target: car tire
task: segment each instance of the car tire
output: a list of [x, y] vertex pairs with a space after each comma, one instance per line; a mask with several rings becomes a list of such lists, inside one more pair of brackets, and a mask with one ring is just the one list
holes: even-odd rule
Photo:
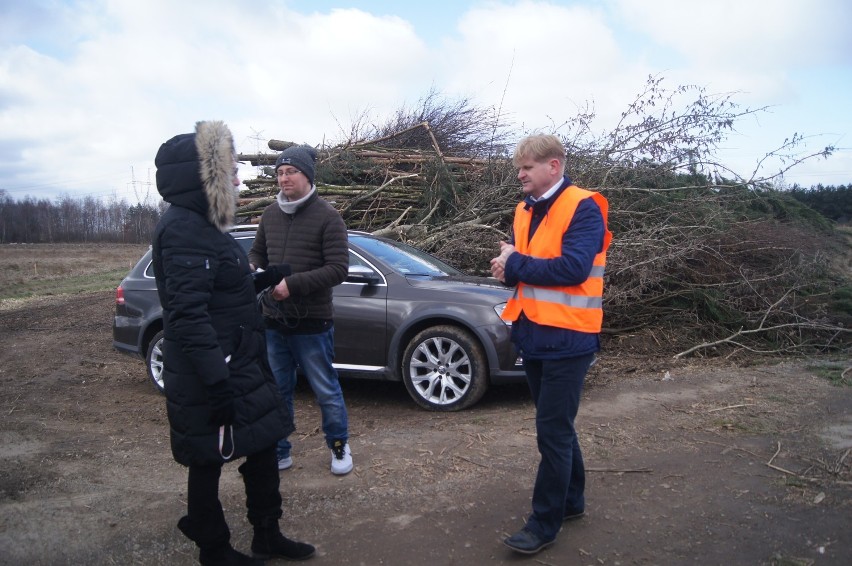
[[406, 388], [415, 402], [422, 407], [434, 411], [458, 411], [469, 407], [481, 399], [488, 387], [488, 368], [482, 347], [470, 332], [456, 326], [442, 325], [425, 329], [414, 336], [405, 349], [402, 359], [401, 372]]
[[164, 334], [162, 330], [157, 332], [149, 343], [145, 359], [147, 374], [153, 384], [159, 392], [164, 393], [163, 370], [163, 356], [162, 351]]

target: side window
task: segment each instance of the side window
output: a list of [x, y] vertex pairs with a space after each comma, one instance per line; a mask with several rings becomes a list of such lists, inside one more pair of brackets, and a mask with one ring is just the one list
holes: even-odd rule
[[367, 263], [354, 253], [350, 249], [349, 254], [349, 267], [358, 266], [362, 266], [367, 268], [372, 269]]
[[239, 235], [241, 236], [234, 236], [236, 240], [240, 245], [245, 253], [248, 253], [253, 243], [254, 239], [253, 235], [249, 236]]

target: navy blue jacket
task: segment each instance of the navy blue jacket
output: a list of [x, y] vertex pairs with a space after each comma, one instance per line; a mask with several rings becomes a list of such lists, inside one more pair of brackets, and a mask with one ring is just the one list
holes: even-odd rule
[[[594, 258], [603, 248], [605, 231], [602, 213], [593, 199], [587, 198], [580, 203], [562, 240], [562, 256], [551, 259], [543, 259], [517, 253], [511, 254], [506, 262], [505, 275], [507, 285], [514, 286], [521, 282], [543, 286], [567, 286], [580, 284], [587, 279], [592, 267]], [[599, 335], [543, 325], [532, 322], [522, 314], [512, 327], [512, 339], [524, 359], [557, 359], [575, 357], [597, 352], [600, 348]], [[559, 189], [549, 199], [534, 201], [528, 196], [524, 203], [533, 210], [530, 238], [547, 215], [551, 206], [562, 192], [573, 183], [566, 175]], [[509, 243], [515, 243], [514, 234]]]

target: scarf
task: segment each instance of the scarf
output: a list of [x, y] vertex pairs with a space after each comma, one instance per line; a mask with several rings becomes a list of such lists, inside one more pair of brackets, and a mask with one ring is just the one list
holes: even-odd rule
[[300, 207], [309, 199], [316, 190], [316, 186], [312, 186], [310, 191], [301, 199], [294, 201], [287, 200], [283, 193], [280, 190], [276, 197], [279, 206], [284, 213], [290, 215], [295, 214]]

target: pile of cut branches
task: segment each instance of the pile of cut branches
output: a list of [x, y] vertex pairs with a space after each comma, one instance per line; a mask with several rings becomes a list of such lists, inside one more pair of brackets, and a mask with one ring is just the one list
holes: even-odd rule
[[[401, 224], [422, 215], [411, 213], [426, 207], [436, 209], [444, 204], [447, 199], [459, 200], [445, 192], [460, 191], [479, 182], [487, 162], [478, 158], [443, 156], [439, 148], [429, 151], [414, 149], [387, 149], [375, 143], [363, 143], [318, 150], [316, 184], [318, 193], [338, 209], [351, 229], [373, 231]], [[253, 223], [266, 205], [272, 202], [278, 190], [271, 168], [267, 167], [264, 175], [246, 182], [247, 190], [242, 192], [237, 216], [240, 223]], [[275, 154], [239, 155], [240, 161], [248, 161], [257, 166], [268, 166], [274, 164]], [[281, 150], [294, 144], [271, 139], [269, 148]], [[429, 125], [425, 122], [417, 126], [428, 129]]]

